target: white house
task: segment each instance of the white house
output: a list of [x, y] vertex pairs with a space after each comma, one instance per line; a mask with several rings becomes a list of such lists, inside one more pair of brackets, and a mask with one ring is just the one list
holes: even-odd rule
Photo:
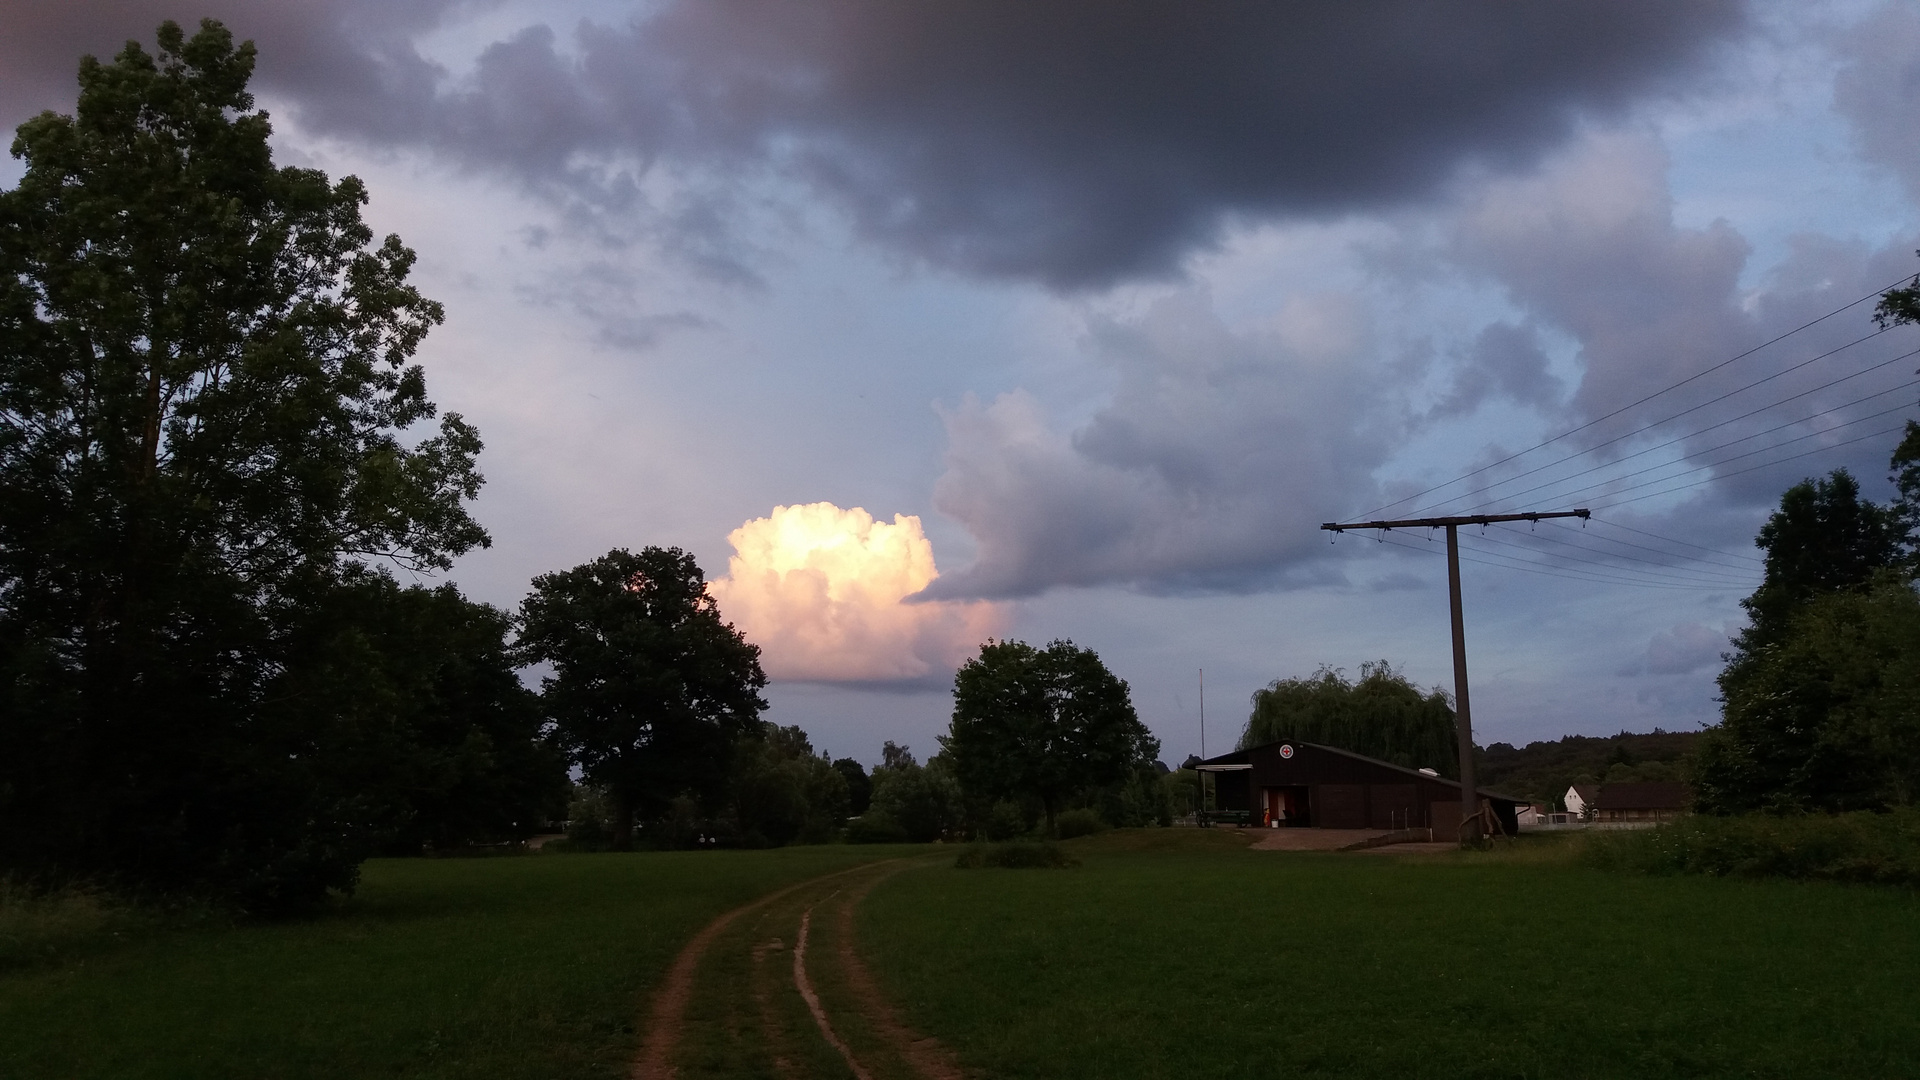
[[1568, 788], [1563, 800], [1567, 811], [1583, 818], [1589, 816], [1590, 808], [1594, 808], [1597, 801], [1597, 791], [1591, 786], [1575, 785]]

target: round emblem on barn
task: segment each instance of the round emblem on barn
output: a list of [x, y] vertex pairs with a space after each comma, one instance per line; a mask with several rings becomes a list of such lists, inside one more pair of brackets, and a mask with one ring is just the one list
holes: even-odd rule
[[1288, 744], [1283, 744], [1279, 750], [1280, 756], [1284, 759], [1290, 759], [1294, 753], [1292, 746]]

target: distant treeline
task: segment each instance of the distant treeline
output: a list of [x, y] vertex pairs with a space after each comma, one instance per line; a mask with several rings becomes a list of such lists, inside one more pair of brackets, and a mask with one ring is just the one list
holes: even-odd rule
[[1699, 732], [1666, 732], [1656, 728], [1651, 734], [1620, 733], [1609, 737], [1567, 736], [1555, 741], [1532, 742], [1520, 748], [1501, 741], [1479, 749], [1477, 773], [1481, 787], [1559, 808], [1568, 787], [1577, 784], [1686, 780], [1684, 761], [1701, 737]]

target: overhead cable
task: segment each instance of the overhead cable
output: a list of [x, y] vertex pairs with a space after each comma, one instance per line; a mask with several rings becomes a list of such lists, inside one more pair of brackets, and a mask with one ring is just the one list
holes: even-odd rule
[[1749, 467], [1729, 473], [1720, 474], [1679, 486], [1602, 504], [1595, 509], [1609, 509], [1665, 494], [1686, 490], [1705, 484], [1767, 468], [1790, 461], [1891, 434], [1903, 431], [1906, 425], [1902, 424], [1863, 435], [1858, 437]]
[[1364, 515], [1370, 517], [1388, 509], [1414, 500], [1482, 473], [1610, 419], [1722, 369], [1863, 303], [1880, 296], [1906, 282], [1909, 275], [1903, 275], [1900, 279], [1736, 355], [1593, 420], [1458, 477], [1386, 504]]
[[[1672, 414], [1610, 439], [1493, 483], [1487, 490], [1531, 475], [1633, 437], [1798, 370], [1888, 332], [1890, 329], [1880, 329], [1837, 348], [1818, 355]], [[1884, 368], [1916, 354], [1916, 350], [1835, 380], [1839, 382]], [[1455, 500], [1444, 499], [1413, 511], [1417, 514]]]
[[[1613, 584], [1631, 587], [1725, 592], [1725, 588], [1688, 585], [1670, 585], [1590, 574], [1583, 571], [1564, 571], [1538, 568], [1538, 564], [1522, 564], [1523, 560], [1499, 561], [1509, 558], [1495, 553], [1479, 553], [1489, 558], [1478, 558], [1470, 552], [1460, 552], [1459, 558], [1467, 562], [1587, 583]], [[1409, 544], [1392, 538], [1382, 536], [1375, 538], [1377, 543], [1438, 555], [1442, 553], [1429, 546]]]
[[[1608, 492], [1615, 494], [1665, 482], [1745, 458], [1764, 453], [1808, 439], [1822, 436], [1912, 408], [1911, 404], [1903, 403], [1887, 409], [1840, 423], [1828, 428], [1773, 443], [1709, 463], [1693, 466], [1674, 473]], [[1622, 481], [1650, 473], [1685, 465], [1697, 455], [1705, 455], [1749, 441], [1769, 431], [1732, 440], [1699, 451], [1687, 458], [1665, 462], [1558, 493], [1555, 498], [1576, 499], [1589, 492], [1601, 492]], [[1782, 427], [1794, 426], [1806, 421], [1802, 420]]]
[[[1838, 384], [1920, 354], [1920, 350], [1915, 350], [1884, 363], [1843, 377], [1698, 430], [1682, 434], [1632, 453], [1518, 492], [1507, 493], [1482, 502], [1468, 509], [1477, 510], [1552, 487], [1591, 473], [1620, 465], [1625, 462], [1766, 412], [1790, 401], [1813, 394]], [[1874, 399], [1920, 386], [1920, 379], [1905, 382], [1827, 409], [1788, 421], [1749, 435], [1735, 442], [1756, 438], [1844, 410]], [[1582, 455], [1571, 455], [1552, 464], [1562, 463]]]

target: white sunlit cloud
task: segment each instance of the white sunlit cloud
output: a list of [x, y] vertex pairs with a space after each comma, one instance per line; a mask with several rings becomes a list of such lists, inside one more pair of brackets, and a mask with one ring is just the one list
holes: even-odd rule
[[725, 616], [762, 650], [763, 665], [771, 678], [823, 682], [908, 681], [940, 676], [954, 669], [1006, 623], [1005, 606], [987, 602], [905, 602], [938, 577], [932, 547], [917, 516], [895, 514], [892, 523], [876, 519], [865, 510], [820, 503], [776, 507], [769, 516], [748, 521], [728, 535], [736, 553], [729, 559], [728, 574], [708, 586]]

